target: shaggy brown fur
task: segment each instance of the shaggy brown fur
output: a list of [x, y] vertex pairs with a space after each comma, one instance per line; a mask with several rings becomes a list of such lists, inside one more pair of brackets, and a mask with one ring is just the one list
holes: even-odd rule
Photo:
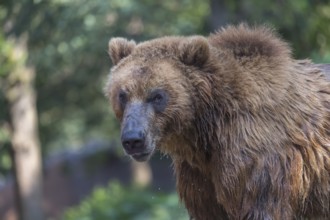
[[[145, 127], [147, 149], [158, 149], [172, 157], [177, 178], [177, 190], [192, 218], [200, 220], [227, 219], [275, 219], [279, 220], [309, 218], [330, 219], [330, 84], [320, 70], [307, 61], [292, 60], [290, 48], [267, 28], [250, 28], [243, 25], [237, 27], [231, 26], [205, 38], [200, 36], [188, 37], [166, 37], [138, 44], [117, 38], [110, 41], [109, 50], [112, 60], [115, 65], [106, 88], [106, 92], [117, 116], [122, 123], [128, 120], [130, 103], [139, 103], [145, 114]], [[165, 110], [157, 113], [147, 104], [150, 91], [159, 88], [163, 89], [168, 96]], [[119, 91], [126, 91], [125, 107], [118, 100]]]

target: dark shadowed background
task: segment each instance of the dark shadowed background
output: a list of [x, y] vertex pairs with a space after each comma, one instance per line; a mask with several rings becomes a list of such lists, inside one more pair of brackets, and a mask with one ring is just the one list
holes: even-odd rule
[[328, 0], [252, 0], [248, 1], [220, 0], [168, 0], [164, 1], [146, 0], [93, 0], [1, 0], [0, 5], [0, 181], [0, 219], [7, 220], [19, 219], [23, 220], [64, 219], [68, 220], [143, 219], [189, 219], [175, 193], [175, 181], [172, 171], [170, 158], [156, 153], [150, 163], [139, 164], [131, 162], [122, 152], [119, 142], [119, 127], [116, 121], [102, 90], [111, 65], [107, 52], [108, 41], [111, 37], [120, 36], [132, 39], [138, 42], [166, 35], [189, 35], [196, 34], [207, 35], [228, 24], [236, 24], [243, 22], [253, 25], [264, 24], [275, 28], [281, 37], [291, 44], [295, 58], [309, 58], [318, 63], [330, 62], [330, 4]]

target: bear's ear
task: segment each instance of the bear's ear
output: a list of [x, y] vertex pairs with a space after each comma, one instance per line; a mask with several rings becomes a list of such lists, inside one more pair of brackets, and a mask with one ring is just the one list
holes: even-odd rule
[[179, 48], [180, 57], [179, 57], [181, 61], [187, 65], [191, 65], [195, 66], [202, 67], [208, 59], [210, 55], [210, 48], [207, 39], [203, 37], [199, 36], [194, 36], [183, 40], [180, 44], [178, 50]]
[[114, 65], [118, 64], [120, 60], [126, 57], [131, 54], [134, 49], [136, 45], [136, 44], [133, 40], [129, 41], [127, 39], [123, 38], [113, 38], [109, 41], [108, 48], [108, 52], [112, 61], [112, 62]]

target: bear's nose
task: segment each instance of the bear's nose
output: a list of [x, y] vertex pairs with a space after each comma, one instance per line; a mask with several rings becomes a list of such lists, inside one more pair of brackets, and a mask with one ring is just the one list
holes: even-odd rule
[[127, 153], [130, 154], [140, 153], [144, 150], [145, 146], [145, 136], [143, 132], [138, 130], [132, 130], [123, 133], [121, 138], [122, 144]]

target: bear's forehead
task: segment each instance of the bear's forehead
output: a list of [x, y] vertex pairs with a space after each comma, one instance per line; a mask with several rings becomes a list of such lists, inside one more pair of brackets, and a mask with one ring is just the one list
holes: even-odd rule
[[172, 75], [176, 75], [175, 70], [176, 69], [172, 63], [162, 59], [154, 60], [143, 61], [139, 60], [133, 60], [128, 60], [128, 62], [122, 63], [122, 65], [117, 68], [113, 69], [111, 72], [114, 78], [119, 78], [128, 79], [130, 78], [138, 80], [139, 79], [143, 80], [155, 78], [170, 78], [174, 76]]
[[179, 43], [185, 38], [182, 37], [164, 37], [156, 39], [140, 43], [136, 46], [132, 54], [131, 53], [131, 58], [136, 59], [141, 58], [139, 59], [144, 59], [144, 61], [146, 61], [156, 59], [175, 59], [177, 56], [179, 51], [178, 48]]
[[134, 62], [130, 62], [120, 68], [113, 70], [111, 74], [111, 80], [114, 87], [122, 89], [133, 90], [144, 88], [142, 89], [148, 89], [154, 87], [161, 87], [178, 78], [178, 73], [171, 63], [164, 61], [149, 63]]
[[153, 75], [154, 68], [152, 66], [141, 63], [132, 62], [127, 64], [121, 66], [121, 67], [114, 70], [110, 73], [112, 74], [114, 79], [121, 79], [125, 81], [129, 79], [133, 79], [138, 80], [142, 78], [145, 80]]
[[151, 70], [150, 66], [142, 65], [134, 65], [126, 69], [127, 68], [122, 69], [119, 73], [120, 74], [130, 75], [131, 77], [138, 78], [152, 75], [152, 68]]

